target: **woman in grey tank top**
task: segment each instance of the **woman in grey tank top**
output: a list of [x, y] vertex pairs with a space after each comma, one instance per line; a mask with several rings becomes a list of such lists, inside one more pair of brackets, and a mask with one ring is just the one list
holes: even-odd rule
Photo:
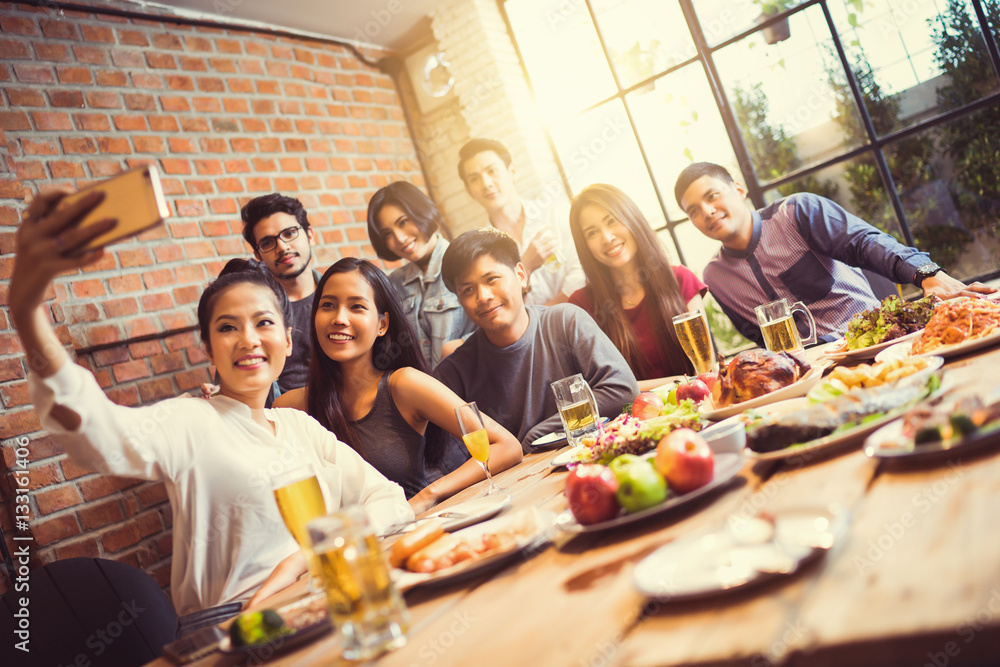
[[[486, 477], [476, 462], [470, 459], [450, 473], [427, 485], [424, 464], [437, 462], [442, 455], [446, 432], [462, 438], [453, 409], [466, 402], [428, 373], [416, 337], [385, 274], [370, 261], [345, 257], [332, 266], [322, 277], [314, 295], [311, 336], [313, 351], [307, 387], [283, 394], [275, 403], [275, 407], [293, 407], [306, 411], [353, 448], [386, 477], [402, 485], [412, 507], [418, 513]], [[521, 461], [521, 446], [511, 433], [485, 416], [490, 442], [490, 466], [493, 471], [503, 470]]]

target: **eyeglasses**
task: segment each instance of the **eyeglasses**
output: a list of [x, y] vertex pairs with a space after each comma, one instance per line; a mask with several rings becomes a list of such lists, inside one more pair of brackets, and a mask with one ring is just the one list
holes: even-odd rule
[[275, 250], [278, 238], [285, 243], [289, 243], [297, 238], [302, 227], [300, 226], [294, 226], [281, 230], [277, 235], [265, 236], [258, 240], [257, 247], [258, 251], [269, 253]]

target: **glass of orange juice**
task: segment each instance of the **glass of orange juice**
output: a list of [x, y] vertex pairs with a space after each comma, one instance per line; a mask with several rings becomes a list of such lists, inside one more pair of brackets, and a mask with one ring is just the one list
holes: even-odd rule
[[471, 455], [481, 465], [485, 472], [489, 487], [487, 493], [489, 495], [499, 491], [492, 479], [488, 465], [490, 450], [489, 437], [479, 410], [475, 402], [471, 402], [455, 408], [455, 411], [459, 426], [463, 435], [463, 440]]

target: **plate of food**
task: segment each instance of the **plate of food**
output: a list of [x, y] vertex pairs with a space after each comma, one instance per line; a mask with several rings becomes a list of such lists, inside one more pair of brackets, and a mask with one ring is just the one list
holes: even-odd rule
[[528, 549], [545, 543], [550, 539], [556, 516], [553, 512], [531, 508], [516, 512], [452, 533], [445, 533], [438, 523], [428, 523], [404, 536], [393, 545], [389, 557], [397, 587], [403, 592], [421, 586], [450, 583], [478, 574], [490, 568], [499, 567], [511, 557]]
[[881, 352], [876, 359], [884, 360], [914, 355], [930, 354], [946, 358], [960, 355], [1000, 344], [1000, 304], [992, 300], [964, 297], [941, 302], [921, 336], [912, 341], [900, 343]]
[[814, 403], [820, 403], [854, 389], [874, 387], [903, 381], [912, 382], [926, 381], [926, 377], [943, 366], [944, 358], [937, 356], [920, 356], [876, 361], [872, 364], [863, 363], [853, 367], [837, 366], [818, 384], [807, 393], [807, 397]]
[[713, 529], [679, 537], [658, 549], [638, 563], [633, 571], [633, 583], [639, 592], [649, 598], [664, 602], [694, 599], [718, 594], [794, 573], [806, 564], [827, 552], [846, 532], [848, 521], [847, 512], [836, 508], [797, 508], [772, 515], [766, 514], [749, 517], [734, 515], [723, 525]]
[[948, 456], [956, 451], [966, 452], [984, 446], [1000, 444], [1000, 391], [994, 386], [975, 386], [949, 392], [936, 399], [919, 405], [903, 416], [872, 433], [865, 442], [864, 452], [871, 457], [885, 459], [928, 459]]
[[[567, 479], [566, 494], [570, 508], [558, 515], [557, 524], [564, 531], [575, 534], [602, 531], [635, 523], [679, 509], [726, 484], [741, 471], [744, 461], [742, 453], [716, 453], [691, 430], [677, 430], [660, 444], [655, 459], [629, 455], [619, 456], [610, 465], [592, 464], [577, 466]], [[670, 455], [660, 454], [660, 448], [673, 450]], [[696, 443], [688, 448], [689, 441]]]
[[804, 395], [821, 380], [826, 365], [811, 366], [806, 362], [786, 352], [775, 353], [759, 348], [738, 353], [728, 364], [720, 367], [719, 378], [712, 390], [711, 397], [702, 402], [699, 412], [702, 418], [714, 421], [722, 420], [749, 409]]
[[911, 302], [903, 301], [894, 295], [885, 298], [880, 305], [857, 314], [849, 321], [842, 344], [825, 351], [822, 356], [832, 359], [872, 359], [880, 351], [896, 343], [917, 337], [926, 325], [940, 300], [933, 295]]
[[827, 454], [856, 442], [860, 444], [861, 437], [898, 417], [936, 391], [940, 384], [937, 376], [933, 374], [922, 381], [900, 382], [867, 388], [856, 388], [819, 403], [801, 399], [773, 405], [747, 417], [747, 457], [758, 460], [773, 460], [814, 457], [822, 453]]
[[329, 619], [326, 595], [321, 592], [314, 593], [279, 608], [245, 612], [234, 618], [229, 628], [229, 634], [221, 639], [219, 645], [220, 652], [231, 655], [262, 656], [289, 649], [314, 639], [330, 631], [332, 627]]

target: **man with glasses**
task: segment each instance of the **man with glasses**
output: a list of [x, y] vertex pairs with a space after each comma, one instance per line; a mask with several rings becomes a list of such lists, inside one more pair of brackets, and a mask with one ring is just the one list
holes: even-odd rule
[[240, 214], [244, 223], [243, 237], [254, 250], [254, 255], [283, 286], [291, 303], [293, 316], [292, 351], [277, 382], [278, 390], [273, 397], [288, 390], [305, 386], [310, 355], [310, 319], [313, 294], [321, 276], [316, 270], [310, 268], [315, 237], [302, 204], [296, 199], [276, 193], [251, 199], [242, 209]]

